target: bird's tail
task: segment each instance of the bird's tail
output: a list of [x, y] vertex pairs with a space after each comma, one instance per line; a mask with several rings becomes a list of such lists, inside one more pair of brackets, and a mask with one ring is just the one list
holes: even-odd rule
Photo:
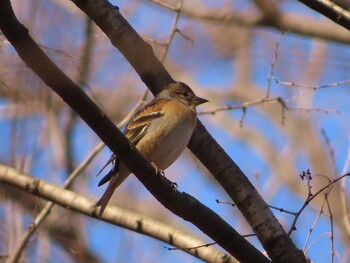
[[127, 178], [130, 173], [131, 172], [125, 171], [121, 174], [122, 173], [119, 173], [112, 177], [108, 186], [101, 198], [100, 198], [96, 204], [98, 206], [100, 206], [99, 216], [102, 216], [103, 213], [116, 188]]

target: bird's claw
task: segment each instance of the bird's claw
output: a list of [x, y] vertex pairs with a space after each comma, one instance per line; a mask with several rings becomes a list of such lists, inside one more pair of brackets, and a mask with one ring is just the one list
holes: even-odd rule
[[157, 174], [161, 176], [165, 176], [165, 174], [163, 170], [158, 169], [158, 168], [155, 163], [151, 162], [152, 165], [156, 171], [156, 175]]
[[155, 169], [156, 170], [156, 174], [165, 178], [166, 179], [169, 185], [173, 191], [176, 191], [178, 187], [178, 184], [175, 182], [170, 181], [167, 177], [165, 177], [165, 172], [162, 170], [158, 169], [156, 165], [152, 162], [151, 163]]
[[161, 174], [160, 175], [162, 176], [166, 179], [168, 183], [171, 188], [171, 190], [175, 192], [177, 190], [178, 186], [179, 185], [175, 182], [173, 182], [166, 177], [165, 176], [164, 172]]
[[179, 185], [175, 182], [171, 182], [169, 179], [168, 181], [171, 187], [172, 191], [176, 192], [175, 191], [177, 190], [178, 186]]

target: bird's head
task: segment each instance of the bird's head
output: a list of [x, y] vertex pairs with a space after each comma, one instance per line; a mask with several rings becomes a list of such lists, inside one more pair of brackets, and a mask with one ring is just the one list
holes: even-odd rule
[[197, 106], [206, 102], [209, 100], [196, 96], [192, 90], [189, 86], [182, 82], [176, 82], [170, 84], [157, 95], [162, 98], [176, 99], [189, 106]]

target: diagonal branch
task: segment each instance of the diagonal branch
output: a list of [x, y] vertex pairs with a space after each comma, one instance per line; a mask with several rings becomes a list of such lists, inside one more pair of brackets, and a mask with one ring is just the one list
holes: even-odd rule
[[[241, 170], [207, 131], [199, 120], [197, 126], [188, 147], [199, 159], [213, 175], [229, 195], [243, 214], [253, 229], [265, 249], [272, 260], [278, 262], [304, 262], [305, 258], [301, 250], [297, 249], [291, 240], [259, 194]], [[151, 49], [121, 15], [118, 8], [113, 6], [105, 0], [73, 0], [73, 2], [91, 18], [102, 30], [130, 63], [150, 90], [154, 93], [156, 93], [167, 84], [172, 81], [170, 75], [155, 56]]]
[[[234, 258], [227, 254], [220, 252], [215, 247], [210, 247], [203, 249], [185, 249], [185, 248], [198, 246], [204, 243], [204, 242], [175, 229], [168, 225], [158, 221], [139, 214], [116, 207], [108, 206], [100, 219], [114, 225], [123, 227], [136, 232], [144, 234], [162, 241], [174, 246], [181, 248], [186, 252], [207, 262], [223, 262], [232, 263], [237, 262]], [[94, 217], [95, 208], [94, 207], [95, 202], [77, 194], [69, 190], [66, 190], [44, 181], [21, 173], [10, 167], [0, 164], [0, 181], [11, 185], [23, 190], [31, 189], [36, 195], [49, 200], [56, 204], [73, 210], [91, 217]], [[9, 259], [9, 262], [18, 262], [18, 258], [14, 259]], [[14, 255], [9, 255], [10, 258]]]
[[340, 25], [349, 30], [350, 30], [350, 12], [341, 8], [329, 0], [299, 0], [299, 3], [300, 2], [319, 13], [327, 17], [333, 21], [334, 22]]
[[[0, 11], [0, 28], [5, 36], [12, 44], [23, 61], [74, 110], [78, 113], [81, 117], [108, 146], [117, 155], [156, 198], [161, 203], [175, 214], [191, 222], [215, 241], [232, 255], [242, 262], [270, 262], [267, 258], [242, 237], [227, 223], [215, 213], [188, 194], [175, 191], [166, 178], [157, 175], [153, 166], [139, 153], [93, 101], [46, 56], [30, 36], [27, 29], [18, 21], [14, 14], [9, 1], [1, 0], [2, 5]], [[154, 75], [154, 69], [160, 69], [165, 70], [153, 54], [150, 47], [140, 39], [147, 50], [143, 54], [153, 55], [153, 61], [157, 61], [158, 65], [147, 65], [145, 69], [142, 64], [147, 57], [143, 57], [140, 62], [137, 55], [132, 53], [133, 49], [122, 45], [122, 50], [129, 54], [129, 63], [136, 63], [135, 68], [142, 71], [141, 78], [148, 83], [159, 83], [155, 86], [164, 85], [165, 80], [172, 81], [168, 73], [158, 77]], [[139, 37], [134, 30], [124, 31], [130, 27], [123, 18], [122, 29], [109, 31], [112, 35], [119, 36], [124, 32], [128, 33], [122, 44], [134, 45], [129, 36], [135, 34]], [[31, 184], [21, 183], [24, 188], [35, 195], [41, 189], [40, 180], [34, 179]], [[108, 2], [104, 2], [100, 19], [110, 17], [105, 8], [108, 6], [112, 12], [122, 18], [118, 10], [112, 7]], [[97, 207], [90, 207], [89, 215], [97, 217]], [[98, 6], [94, 5], [89, 7], [99, 10]], [[93, 3], [101, 3], [100, 0]], [[56, 191], [57, 196], [61, 193]]]

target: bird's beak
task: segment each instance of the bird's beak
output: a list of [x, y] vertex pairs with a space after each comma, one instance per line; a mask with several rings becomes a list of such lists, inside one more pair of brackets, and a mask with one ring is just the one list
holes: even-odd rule
[[194, 97], [192, 101], [195, 106], [197, 106], [204, 103], [208, 102], [208, 100], [197, 96], [195, 97]]

